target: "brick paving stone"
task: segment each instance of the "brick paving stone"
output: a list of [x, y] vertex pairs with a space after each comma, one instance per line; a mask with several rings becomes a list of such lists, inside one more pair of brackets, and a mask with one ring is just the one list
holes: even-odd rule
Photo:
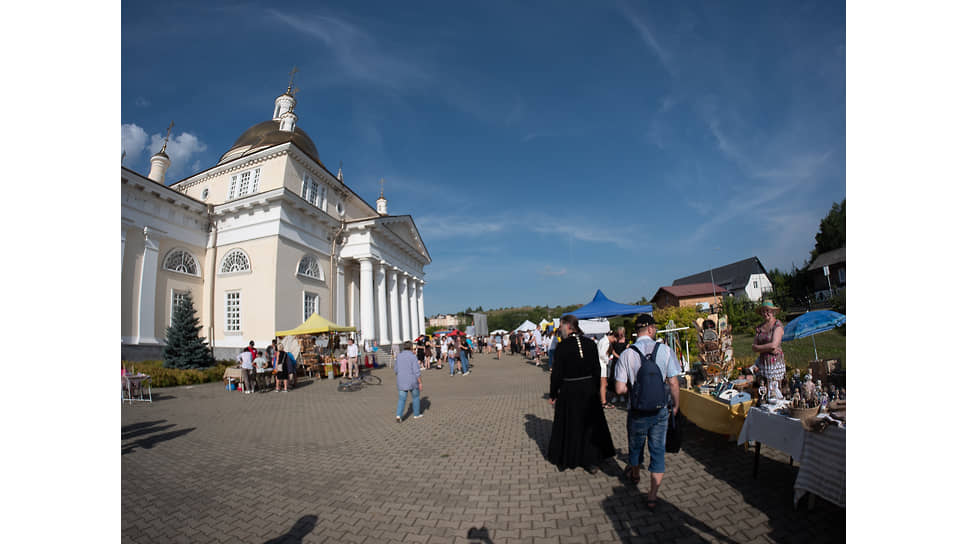
[[[550, 374], [515, 355], [498, 360], [481, 353], [472, 359], [473, 373], [451, 380], [445, 371], [430, 370], [424, 376], [427, 417], [398, 424], [391, 417], [397, 401], [390, 369], [375, 370], [389, 386], [374, 386], [352, 394], [338, 393], [327, 379], [305, 379], [289, 394], [232, 395], [217, 383], [161, 389], [151, 405], [121, 407], [121, 542], [264, 542], [278, 538], [295, 542], [481, 542], [467, 539], [468, 529], [487, 527], [491, 542], [746, 541], [776, 542], [845, 540], [846, 511], [819, 499], [811, 512], [803, 501], [797, 511], [791, 506], [796, 470], [785, 453], [763, 447], [758, 479], [752, 480], [753, 452], [687, 423], [682, 452], [666, 456], [667, 471], [660, 494], [660, 510], [653, 515], [645, 510], [646, 480], [633, 488], [602, 471], [592, 476], [579, 469], [560, 472], [544, 460], [554, 410], [544, 398]], [[627, 448], [624, 410], [606, 411], [618, 455], [617, 470], [625, 468]]]

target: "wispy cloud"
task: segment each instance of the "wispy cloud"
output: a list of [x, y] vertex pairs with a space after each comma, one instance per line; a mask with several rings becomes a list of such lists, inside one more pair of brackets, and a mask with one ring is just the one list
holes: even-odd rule
[[[370, 87], [387, 88], [399, 91], [425, 87], [434, 80], [421, 63], [410, 60], [411, 56], [406, 55], [396, 48], [397, 53], [392, 52], [372, 35], [361, 27], [344, 18], [333, 15], [293, 14], [274, 9], [267, 9], [269, 15], [303, 35], [323, 43], [341, 69], [335, 80], [350, 83], [358, 83]], [[326, 78], [332, 78], [333, 74], [328, 74]]]
[[689, 239], [689, 243], [697, 243], [721, 226], [739, 218], [768, 209], [772, 215], [782, 209], [781, 215], [797, 214], [797, 203], [784, 202], [783, 197], [813, 181], [827, 165], [832, 155], [830, 151], [817, 152], [783, 143], [773, 143], [755, 154], [746, 149], [750, 146], [744, 141], [739, 141], [726, 132], [717, 119], [707, 119], [707, 126], [716, 141], [717, 148], [724, 157], [737, 166], [748, 183], [734, 187], [734, 194], [721, 203], [712, 218], [698, 226]]
[[566, 224], [558, 218], [542, 213], [523, 214], [500, 214], [488, 216], [477, 216], [474, 220], [470, 220], [464, 215], [432, 215], [421, 219], [420, 227], [422, 235], [427, 239], [441, 240], [466, 237], [505, 236], [520, 236], [524, 233], [530, 233], [550, 235], [569, 240], [576, 240], [610, 245], [625, 249], [633, 249], [635, 245], [633, 241], [615, 234], [622, 231], [622, 226], [608, 225], [601, 222], [580, 222], [570, 218]]
[[543, 270], [539, 271], [539, 275], [543, 277], [556, 276], [564, 276], [567, 272], [567, 268], [553, 268], [549, 265], [546, 265]]
[[665, 69], [671, 74], [675, 74], [675, 68], [669, 53], [660, 43], [644, 17], [636, 13], [624, 2], [619, 2], [618, 6], [628, 22], [634, 27], [643, 41], [659, 60]]
[[146, 107], [150, 106], [150, 102], [145, 98], [141, 96], [138, 96], [135, 101], [135, 105], [139, 107]]

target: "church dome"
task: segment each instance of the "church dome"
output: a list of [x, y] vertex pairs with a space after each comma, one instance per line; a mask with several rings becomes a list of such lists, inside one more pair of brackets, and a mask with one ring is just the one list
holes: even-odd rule
[[246, 130], [235, 142], [232, 146], [220, 159], [218, 164], [222, 164], [234, 159], [248, 155], [279, 144], [291, 141], [318, 162], [320, 161], [316, 147], [306, 132], [296, 126], [294, 132], [280, 131], [280, 120], [268, 120], [257, 124]]

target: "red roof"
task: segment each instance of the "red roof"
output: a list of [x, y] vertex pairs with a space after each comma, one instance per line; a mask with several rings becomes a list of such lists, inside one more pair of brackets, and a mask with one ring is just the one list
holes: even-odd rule
[[717, 285], [715, 286], [710, 282], [702, 283], [660, 287], [659, 291], [664, 290], [677, 297], [686, 297], [707, 295], [711, 295], [715, 289], [716, 294], [726, 293], [726, 289]]

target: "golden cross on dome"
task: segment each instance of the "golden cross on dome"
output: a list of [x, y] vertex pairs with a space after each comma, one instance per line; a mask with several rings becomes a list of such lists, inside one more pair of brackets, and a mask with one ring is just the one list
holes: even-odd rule
[[172, 120], [167, 130], [165, 139], [161, 152], [164, 152], [166, 148], [167, 144], [169, 140], [171, 129], [172, 129], [174, 124]]
[[[289, 81], [289, 85], [287, 90], [287, 94], [291, 94], [293, 91], [293, 85], [295, 73], [299, 72], [298, 71], [298, 69], [295, 65], [292, 70], [289, 73], [290, 78]], [[296, 92], [298, 92], [298, 89], [296, 89]]]

